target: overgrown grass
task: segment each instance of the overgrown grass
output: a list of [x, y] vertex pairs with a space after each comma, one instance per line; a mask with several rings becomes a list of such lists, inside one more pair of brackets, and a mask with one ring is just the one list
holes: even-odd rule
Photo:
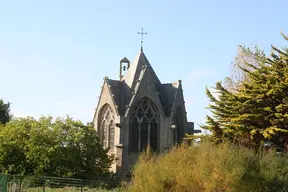
[[[80, 192], [80, 189], [71, 187], [66, 187], [62, 188], [47, 188], [46, 187], [45, 192], [66, 192], [64, 191], [69, 192]], [[83, 191], [86, 192], [113, 192], [113, 190], [98, 189], [94, 188], [84, 188]], [[25, 191], [29, 192], [42, 192], [43, 190], [43, 188], [30, 188]]]
[[287, 155], [281, 155], [274, 153], [265, 154], [259, 153], [256, 155], [254, 151], [227, 143], [222, 144], [217, 146], [212, 144], [205, 140], [199, 147], [185, 146], [175, 147], [168, 153], [159, 156], [155, 156], [150, 153], [143, 153], [133, 172], [134, 177], [132, 181], [125, 189], [125, 191], [138, 192], [150, 191], [161, 192], [189, 192], [214, 192], [222, 191], [241, 192], [245, 191], [274, 192], [288, 191], [288, 162]]

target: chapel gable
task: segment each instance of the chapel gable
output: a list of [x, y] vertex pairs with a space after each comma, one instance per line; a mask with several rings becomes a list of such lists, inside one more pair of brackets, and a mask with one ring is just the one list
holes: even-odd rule
[[110, 148], [109, 153], [114, 153], [117, 160], [112, 164], [112, 169], [119, 177], [130, 170], [137, 161], [139, 154], [144, 151], [149, 146], [152, 151], [160, 153], [180, 143], [188, 130], [193, 134], [194, 130], [194, 126], [193, 122], [187, 122], [185, 104], [182, 87], [182, 81], [162, 84], [145, 55], [142, 48], [132, 63], [125, 57], [120, 62], [119, 80], [113, 80], [105, 77], [94, 118], [93, 123], [102, 142], [104, 148]]

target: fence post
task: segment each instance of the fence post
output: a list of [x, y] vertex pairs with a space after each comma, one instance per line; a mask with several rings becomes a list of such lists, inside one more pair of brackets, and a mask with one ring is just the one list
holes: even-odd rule
[[45, 192], [45, 189], [46, 183], [45, 179], [41, 178], [43, 179], [43, 192]]
[[83, 179], [81, 179], [81, 192], [83, 192]]

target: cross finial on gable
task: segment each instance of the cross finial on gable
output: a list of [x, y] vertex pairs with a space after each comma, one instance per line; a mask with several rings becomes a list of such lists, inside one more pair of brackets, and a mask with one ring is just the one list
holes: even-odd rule
[[137, 33], [141, 35], [141, 51], [143, 51], [143, 36], [149, 33], [144, 33], [143, 30], [144, 30], [143, 27], [141, 32], [139, 32]]

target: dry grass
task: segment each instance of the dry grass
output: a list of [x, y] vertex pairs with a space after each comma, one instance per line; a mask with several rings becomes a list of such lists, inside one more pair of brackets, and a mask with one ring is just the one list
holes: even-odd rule
[[[47, 188], [46, 187], [45, 192], [80, 192], [80, 189], [78, 188], [69, 187], [66, 187], [62, 188]], [[113, 192], [113, 190], [97, 189], [89, 188], [85, 188], [84, 187], [83, 192]], [[43, 188], [31, 188], [27, 189], [27, 192], [42, 192], [43, 190]]]
[[286, 155], [268, 154], [263, 154], [257, 155], [252, 151], [245, 148], [225, 143], [218, 146], [213, 145], [206, 140], [199, 147], [185, 146], [175, 147], [168, 153], [161, 156], [154, 156], [149, 153], [142, 154], [140, 159], [134, 170], [134, 177], [130, 185], [125, 188], [125, 191], [138, 192], [179, 192], [214, 192], [223, 191], [228, 192], [259, 191], [263, 192], [268, 191], [274, 192], [281, 191], [288, 191], [288, 160]]

